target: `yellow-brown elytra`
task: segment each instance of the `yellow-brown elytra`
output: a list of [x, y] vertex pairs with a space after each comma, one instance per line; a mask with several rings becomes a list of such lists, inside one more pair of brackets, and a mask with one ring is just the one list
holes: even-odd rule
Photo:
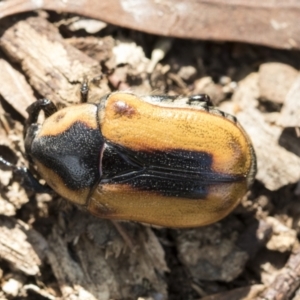
[[[74, 203], [83, 207], [96, 216], [110, 219], [129, 220], [169, 227], [186, 227], [201, 226], [218, 221], [234, 209], [253, 181], [256, 170], [255, 154], [249, 138], [233, 116], [224, 113], [212, 106], [207, 95], [200, 95], [189, 97], [149, 96], [140, 97], [130, 93], [114, 92], [104, 97], [97, 103], [85, 103], [65, 108], [58, 111], [53, 103], [45, 99], [37, 101], [28, 108], [29, 115], [25, 145], [30, 161], [35, 164], [40, 175], [54, 191]], [[37, 118], [42, 109], [45, 113], [46, 118], [43, 125], [37, 124]]]

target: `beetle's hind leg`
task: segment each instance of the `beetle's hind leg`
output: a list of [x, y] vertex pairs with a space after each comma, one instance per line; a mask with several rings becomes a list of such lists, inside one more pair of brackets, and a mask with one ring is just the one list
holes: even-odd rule
[[12, 170], [15, 175], [20, 178], [22, 186], [28, 191], [39, 193], [52, 193], [52, 189], [48, 186], [46, 185], [42, 185], [33, 175], [30, 170], [25, 167], [19, 167], [9, 162], [2, 157], [0, 155], [0, 168], [4, 170]]
[[213, 107], [214, 105], [210, 98], [207, 94], [196, 94], [198, 95], [193, 95], [188, 97], [188, 102], [189, 104], [193, 104], [196, 103], [200, 105], [208, 110], [208, 107]]

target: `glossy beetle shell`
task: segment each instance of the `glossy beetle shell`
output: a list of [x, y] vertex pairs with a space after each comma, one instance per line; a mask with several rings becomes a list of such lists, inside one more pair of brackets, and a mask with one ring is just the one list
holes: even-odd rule
[[204, 225], [215, 222], [227, 215], [238, 203], [254, 180], [256, 165], [254, 150], [249, 139], [235, 118], [201, 102], [189, 103], [192, 98], [175, 98], [160, 96], [139, 97], [129, 93], [116, 92], [102, 98], [98, 104], [84, 104], [62, 109], [45, 120], [43, 125], [31, 139], [29, 152], [40, 174], [57, 193], [75, 203], [83, 206], [94, 215], [105, 218], [136, 221], [170, 227], [190, 227]]

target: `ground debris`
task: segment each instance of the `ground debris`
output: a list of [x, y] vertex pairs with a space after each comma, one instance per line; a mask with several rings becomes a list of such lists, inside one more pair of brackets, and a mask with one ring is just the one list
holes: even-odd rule
[[289, 90], [288, 94], [286, 96], [284, 104], [277, 122], [280, 125], [286, 127], [295, 127], [299, 128], [300, 126], [300, 105], [299, 101], [300, 93], [300, 75], [298, 75], [298, 76]]
[[[37, 98], [47, 97], [60, 107], [78, 103], [81, 82], [86, 76], [90, 88], [89, 101], [94, 102], [107, 93], [117, 90], [133, 91], [138, 94], [150, 94], [189, 95], [201, 93], [209, 94], [215, 106], [236, 116], [252, 141], [258, 158], [258, 171], [254, 185], [234, 212], [222, 221], [202, 228], [182, 229], [155, 228], [131, 222], [121, 222], [98, 219], [53, 194], [37, 194], [26, 192], [20, 179], [11, 171], [0, 167], [0, 299], [147, 299], [156, 300], [203, 299], [207, 300], [300, 299], [300, 275], [298, 271], [300, 219], [300, 133], [299, 78], [300, 56], [299, 51], [281, 51], [270, 48], [236, 43], [217, 43], [154, 36], [79, 17], [50, 11], [22, 15], [0, 20], [0, 66], [1, 72], [0, 101], [0, 156], [19, 166], [28, 166], [23, 140], [23, 127], [25, 123], [27, 106]], [[277, 29], [285, 24], [272, 19], [271, 27]], [[281, 38], [281, 48], [298, 42], [292, 39], [283, 43]], [[263, 37], [259, 34], [257, 42], [261, 43]]]
[[265, 63], [260, 66], [259, 71], [259, 76], [258, 81], [260, 93], [260, 98], [271, 101], [276, 103], [280, 103], [282, 104], [285, 100], [287, 94], [292, 86], [298, 75], [298, 71], [294, 68], [286, 64], [280, 63]]
[[45, 258], [48, 245], [44, 238], [37, 232], [22, 221], [7, 217], [1, 215], [0, 220], [0, 233], [1, 237], [0, 252], [0, 257], [11, 264], [14, 269], [23, 272], [28, 275], [36, 275], [40, 274], [40, 268]]
[[282, 132], [282, 128], [273, 124], [268, 123], [265, 119], [264, 115], [257, 110], [258, 102], [258, 74], [252, 73], [242, 81], [240, 83], [233, 97], [233, 101], [237, 104], [239, 110], [236, 114], [240, 123], [242, 124], [246, 131], [251, 137], [256, 152], [257, 158], [258, 172], [256, 178], [264, 183], [265, 187], [271, 190], [276, 190], [285, 185], [295, 183], [300, 179], [300, 157], [280, 146], [279, 139]]
[[[92, 78], [102, 73], [98, 62], [89, 57], [66, 42], [59, 33], [56, 27], [42, 17], [32, 17], [25, 21], [21, 20], [7, 29], [0, 39], [0, 46], [12, 59], [20, 64], [22, 69], [29, 78], [32, 86], [43, 96], [50, 99], [55, 102], [68, 103], [74, 103], [78, 101], [78, 96], [79, 84], [85, 76]], [[101, 93], [105, 93], [104, 89]]]
[[208, 281], [219, 280], [229, 282], [241, 274], [249, 257], [246, 251], [236, 246], [236, 242], [238, 237], [238, 230], [241, 225], [231, 217], [231, 223], [228, 219], [224, 222], [230, 222], [232, 227], [237, 227], [235, 231], [228, 230], [228, 227], [223, 227], [222, 222], [199, 229], [193, 229], [185, 231], [179, 231], [176, 238], [178, 253], [181, 261], [189, 270], [193, 277], [202, 280], [210, 280]]
[[13, 68], [8, 62], [3, 59], [0, 59], [0, 69], [2, 70], [0, 74], [0, 82], [1, 80], [0, 93], [4, 99], [5, 98], [8, 103], [25, 118], [28, 116], [26, 109], [29, 105], [35, 101], [34, 95], [32, 90], [30, 86], [26, 81], [24, 75], [19, 72]]
[[[134, 249], [129, 249], [123, 244], [123, 251], [118, 251], [114, 253], [106, 248], [114, 249], [115, 240], [101, 247], [94, 244], [92, 240], [83, 234], [75, 244], [72, 242], [68, 243], [64, 240], [62, 231], [58, 227], [54, 227], [51, 235], [48, 240], [50, 249], [48, 253], [48, 259], [52, 268], [53, 272], [59, 283], [64, 299], [74, 299], [98, 299], [122, 299], [130, 297], [142, 295], [161, 294], [163, 300], [166, 295], [166, 286], [163, 279], [159, 278], [157, 272], [161, 273], [168, 270], [163, 258], [164, 253], [152, 232], [150, 228], [142, 228], [138, 226], [140, 230], [136, 232]], [[108, 232], [115, 230], [112, 223], [107, 225], [111, 227]], [[71, 246], [72, 252], [69, 251]], [[106, 254], [108, 250], [110, 254]]]
[[276, 219], [272, 217], [266, 217], [266, 222], [271, 225], [273, 230], [273, 234], [271, 238], [268, 242], [266, 246], [269, 250], [282, 252], [291, 251], [295, 246], [298, 242], [297, 237], [297, 232], [294, 230], [289, 228]]
[[257, 300], [270, 300], [274, 299], [279, 300], [288, 300], [300, 286], [300, 249], [298, 246], [293, 252], [290, 257], [287, 263], [274, 280], [267, 288], [259, 297], [255, 298]]

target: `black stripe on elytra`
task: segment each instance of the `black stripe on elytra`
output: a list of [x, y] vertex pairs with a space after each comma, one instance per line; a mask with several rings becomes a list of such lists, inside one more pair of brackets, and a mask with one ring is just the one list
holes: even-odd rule
[[212, 157], [209, 153], [203, 152], [196, 152], [184, 150], [155, 151], [149, 152], [142, 151], [137, 152], [112, 144], [107, 144], [103, 153], [102, 164], [102, 175], [101, 183], [106, 184], [127, 184], [139, 190], [151, 191], [155, 191], [167, 196], [174, 196], [190, 198], [205, 198], [208, 192], [209, 186], [213, 184], [229, 183], [244, 180], [244, 176], [233, 176], [229, 174], [223, 174], [217, 173], [212, 170]]
[[38, 160], [48, 168], [52, 170], [60, 176], [67, 187], [73, 190], [77, 190], [88, 187], [94, 186], [99, 180], [99, 158], [103, 144], [103, 139], [98, 128], [92, 129], [82, 122], [74, 122], [72, 126], [60, 134], [53, 136], [46, 136], [35, 138], [32, 144], [31, 149], [32, 156]]

